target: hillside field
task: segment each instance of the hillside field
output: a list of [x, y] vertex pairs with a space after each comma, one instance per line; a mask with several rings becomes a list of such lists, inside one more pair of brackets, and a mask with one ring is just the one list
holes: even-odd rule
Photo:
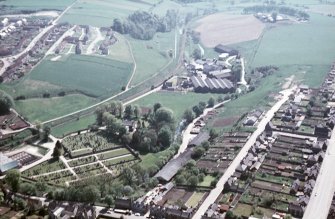
[[70, 55], [65, 61], [59, 62], [54, 62], [49, 60], [45, 60], [40, 64], [30, 73], [29, 78], [33, 80], [47, 82], [62, 87], [74, 89], [93, 96], [102, 97], [107, 97], [122, 91], [121, 90], [122, 86], [126, 85], [132, 72], [132, 64], [99, 57], [94, 56], [74, 55]]
[[24, 100], [17, 101], [15, 104], [17, 111], [30, 121], [34, 122], [37, 120], [42, 122], [51, 119], [67, 114], [91, 105], [96, 103], [96, 99], [92, 98], [83, 95], [77, 94], [72, 95], [68, 95], [63, 97], [41, 98], [32, 99]]

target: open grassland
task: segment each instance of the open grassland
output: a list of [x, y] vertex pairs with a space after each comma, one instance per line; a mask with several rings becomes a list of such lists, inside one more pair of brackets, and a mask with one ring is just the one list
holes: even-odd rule
[[335, 16], [335, 5], [311, 5], [313, 6], [309, 6], [309, 11], [322, 14], [326, 15], [330, 14], [334, 16]]
[[6, 1], [1, 1], [1, 5], [7, 6], [12, 8], [9, 10], [32, 10], [32, 11], [45, 9], [52, 10], [63, 10], [68, 6], [72, 4], [75, 0], [54, 0], [50, 1], [42, 0], [4, 0]]
[[219, 94], [203, 94], [191, 92], [185, 93], [179, 92], [175, 92], [163, 91], [161, 92], [157, 92], [147, 96], [135, 102], [135, 104], [137, 104], [141, 106], [150, 107], [154, 107], [152, 106], [156, 103], [160, 103], [165, 107], [170, 108], [174, 113], [177, 122], [179, 122], [182, 118], [183, 114], [186, 109], [190, 109], [195, 105], [196, 105], [201, 101], [207, 102], [210, 97], [214, 97], [215, 100], [218, 95]]
[[335, 19], [317, 14], [312, 14], [310, 22], [306, 23], [291, 25], [280, 26], [266, 31], [252, 63], [253, 66], [270, 65], [270, 64], [277, 65], [293, 65], [297, 64], [306, 65], [328, 65], [334, 61], [335, 57]]
[[89, 115], [91, 116], [80, 117], [80, 119], [78, 120], [74, 120], [59, 126], [53, 127], [51, 131], [52, 135], [53, 135], [59, 138], [63, 137], [68, 134], [71, 133], [75, 132], [82, 129], [88, 128], [88, 126], [94, 124], [96, 120], [96, 119], [95, 115]]
[[159, 71], [171, 61], [171, 58], [168, 53], [171, 49], [174, 54], [175, 46], [175, 31], [172, 31], [168, 33], [157, 33], [153, 39], [148, 41], [139, 40], [128, 38], [131, 45], [134, 56], [137, 66], [136, 72], [133, 79], [131, 84], [135, 85], [155, 74]]
[[121, 91], [121, 87], [126, 85], [128, 80], [129, 80], [132, 69], [132, 64], [99, 57], [94, 56], [70, 55], [64, 62], [54, 62], [47, 60], [45, 60], [30, 73], [30, 79], [34, 80], [43, 81], [67, 88], [71, 88], [93, 96], [102, 97], [110, 96]]
[[14, 98], [18, 96], [25, 96], [26, 98], [37, 97], [42, 97], [43, 93], [55, 94], [56, 96], [59, 92], [68, 90], [62, 87], [43, 81], [32, 80], [27, 78], [24, 78], [17, 81], [0, 85], [1, 90], [3, 90]]
[[134, 1], [116, 0], [107, 0], [109, 1], [101, 0], [80, 0], [62, 17], [61, 21], [68, 22], [74, 24], [83, 24], [101, 27], [104, 26], [111, 26], [114, 18], [125, 18], [131, 13], [137, 10], [148, 10], [151, 6], [150, 4], [142, 3]]
[[113, 45], [110, 47], [108, 57], [114, 60], [116, 60], [124, 62], [133, 63], [133, 60], [131, 55], [131, 51], [130, 44], [128, 45], [127, 39], [122, 35], [116, 32], [115, 31], [115, 35], [118, 41]]
[[265, 26], [264, 24], [257, 19], [252, 15], [230, 15], [226, 13], [218, 13], [216, 14], [210, 15], [201, 19], [197, 22], [198, 26], [194, 30], [200, 33], [200, 37], [202, 44], [206, 47], [212, 48], [219, 44], [224, 44], [224, 45], [237, 43], [247, 41], [258, 39], [261, 34]]
[[28, 120], [33, 122], [37, 120], [40, 121], [44, 121], [64, 115], [83, 108], [96, 103], [96, 100], [92, 98], [82, 95], [77, 94], [73, 95], [68, 95], [63, 97], [43, 98], [30, 99], [26, 100], [16, 101], [16, 108], [24, 117], [28, 118]]

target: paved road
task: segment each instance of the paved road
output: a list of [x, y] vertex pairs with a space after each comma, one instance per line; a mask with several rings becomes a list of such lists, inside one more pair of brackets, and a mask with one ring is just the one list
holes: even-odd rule
[[188, 145], [189, 141], [193, 139], [196, 135], [197, 134], [192, 134], [190, 133], [193, 128], [195, 123], [200, 119], [207, 115], [209, 111], [213, 110], [221, 106], [230, 101], [231, 100], [228, 100], [218, 104], [211, 108], [206, 108], [203, 113], [203, 114], [193, 120], [192, 123], [189, 124], [182, 134], [183, 137], [182, 142], [177, 153], [174, 157], [175, 160], [179, 155], [185, 151]]
[[305, 210], [305, 215], [304, 213], [303, 219], [326, 219], [331, 205], [332, 200], [335, 190], [335, 173], [334, 169], [335, 165], [335, 128], [332, 132], [331, 138], [329, 140], [329, 145], [323, 162], [314, 188], [309, 202]]
[[245, 68], [244, 59], [242, 58], [240, 59], [241, 63], [241, 77], [240, 82], [237, 83], [240, 84], [247, 86], [245, 85], [247, 85], [247, 83], [245, 79]]
[[214, 203], [222, 191], [224, 185], [228, 179], [235, 171], [235, 170], [243, 159], [247, 154], [252, 145], [256, 142], [257, 137], [264, 131], [265, 127], [274, 115], [275, 111], [276, 113], [282, 105], [284, 103], [289, 99], [289, 95], [292, 93], [295, 88], [281, 91], [282, 97], [266, 114], [260, 122], [258, 126], [256, 131], [253, 133], [239, 153], [228, 168], [224, 174], [220, 179], [215, 188], [210, 192], [208, 196], [195, 214], [193, 219], [200, 219], [204, 214], [212, 203]]

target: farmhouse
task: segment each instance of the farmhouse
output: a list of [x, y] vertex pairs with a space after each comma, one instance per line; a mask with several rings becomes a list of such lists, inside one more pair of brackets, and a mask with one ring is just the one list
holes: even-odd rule
[[225, 46], [221, 44], [218, 45], [213, 49], [217, 52], [222, 54], [223, 53], [228, 53], [230, 57], [231, 56], [236, 56], [240, 53], [238, 51], [232, 48]]

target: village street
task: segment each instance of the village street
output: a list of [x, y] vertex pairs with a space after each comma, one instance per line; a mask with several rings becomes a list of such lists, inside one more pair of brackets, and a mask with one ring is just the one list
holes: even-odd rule
[[285, 90], [281, 92], [282, 96], [280, 100], [270, 109], [259, 123], [257, 130], [253, 133], [244, 146], [223, 175], [218, 182], [216, 186], [209, 194], [193, 217], [193, 219], [201, 219], [202, 215], [205, 213], [212, 203], [214, 203], [222, 191], [224, 185], [232, 174], [233, 174], [240, 163], [247, 154], [249, 150], [256, 141], [258, 136], [264, 131], [266, 126], [268, 123], [279, 109], [289, 98], [290, 94], [295, 91], [296, 87], [290, 88], [292, 89]]
[[74, 2], [68, 7], [53, 21], [51, 25], [43, 29], [29, 44], [23, 51], [15, 55], [3, 58], [2, 60], [4, 64], [2, 68], [0, 70], [0, 76], [4, 73], [7, 68], [8, 67], [17, 59], [22, 55], [26, 53], [31, 50], [40, 39], [43, 35], [53, 28], [61, 18], [77, 1]]
[[335, 165], [335, 129], [333, 129], [331, 137], [329, 140], [329, 144], [327, 149], [326, 154], [321, 167], [319, 174], [317, 178], [316, 183], [305, 211], [303, 219], [327, 218], [330, 207], [335, 190], [335, 173], [334, 169]]

